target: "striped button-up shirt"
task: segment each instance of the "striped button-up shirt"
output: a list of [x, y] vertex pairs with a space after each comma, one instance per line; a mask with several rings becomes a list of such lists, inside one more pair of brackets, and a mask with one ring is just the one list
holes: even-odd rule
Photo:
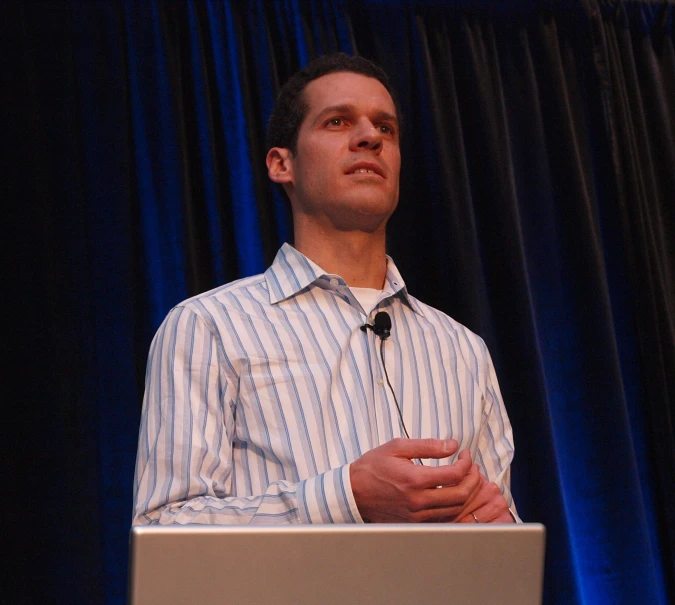
[[[484, 475], [498, 484], [511, 507], [509, 471], [513, 453], [512, 433], [488, 351], [482, 339], [443, 313], [411, 297], [393, 261], [388, 257], [385, 286], [375, 308], [367, 315], [342, 278], [328, 273], [286, 243], [265, 274], [242, 279], [189, 299], [171, 310], [154, 338], [149, 355], [134, 490], [134, 524], [169, 523], [232, 524], [329, 523], [362, 522], [350, 485], [350, 463], [367, 451], [404, 434], [380, 356], [378, 336], [359, 328], [378, 311], [387, 311], [392, 320], [391, 336], [383, 344], [384, 363], [411, 438], [455, 438], [462, 449], [467, 447]], [[432, 465], [453, 463], [454, 457], [429, 461]]]

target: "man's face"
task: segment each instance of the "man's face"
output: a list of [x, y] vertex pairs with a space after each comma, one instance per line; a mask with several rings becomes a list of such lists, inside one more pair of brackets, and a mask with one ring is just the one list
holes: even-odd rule
[[350, 72], [336, 72], [318, 78], [307, 85], [303, 94], [309, 110], [299, 130], [296, 153], [289, 156], [290, 172], [288, 191], [295, 213], [300, 212], [326, 225], [345, 230], [355, 229], [373, 231], [384, 226], [398, 204], [400, 161], [398, 123], [395, 106], [391, 97], [383, 85], [376, 79]]

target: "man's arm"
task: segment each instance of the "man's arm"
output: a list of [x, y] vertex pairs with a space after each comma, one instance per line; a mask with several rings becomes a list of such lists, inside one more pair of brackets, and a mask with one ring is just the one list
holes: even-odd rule
[[485, 346], [486, 366], [485, 418], [480, 428], [479, 441], [476, 458], [482, 469], [480, 488], [455, 521], [466, 523], [509, 523], [521, 521], [517, 515], [510, 489], [510, 467], [514, 452], [512, 430], [502, 398], [493, 364], [487, 348]]
[[212, 332], [204, 319], [186, 307], [177, 307], [170, 312], [157, 333], [151, 347], [146, 375], [146, 386], [140, 430], [134, 490], [134, 524], [184, 524], [189, 523], [210, 524], [352, 523], [361, 521], [352, 493], [348, 464], [299, 482], [272, 481], [263, 492], [244, 497], [232, 497], [233, 472], [232, 468], [235, 421], [236, 377], [217, 335]]

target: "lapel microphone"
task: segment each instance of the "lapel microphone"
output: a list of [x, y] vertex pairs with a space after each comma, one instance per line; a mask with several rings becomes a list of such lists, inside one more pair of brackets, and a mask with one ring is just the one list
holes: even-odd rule
[[360, 329], [365, 332], [369, 329], [371, 330], [384, 341], [390, 336], [392, 324], [391, 319], [388, 313], [384, 311], [380, 311], [375, 316], [373, 324], [363, 324]]

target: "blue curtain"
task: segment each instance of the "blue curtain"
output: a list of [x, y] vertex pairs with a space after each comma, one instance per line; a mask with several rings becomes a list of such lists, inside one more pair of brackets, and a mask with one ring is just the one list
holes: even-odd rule
[[124, 603], [132, 481], [146, 357], [151, 337], [168, 310], [184, 298], [228, 281], [264, 271], [282, 242], [293, 241], [288, 207], [266, 178], [264, 130], [279, 85], [313, 56], [337, 50], [361, 54], [383, 65], [400, 93], [404, 116], [401, 205], [391, 223], [388, 245], [413, 294], [453, 316], [487, 339], [517, 440], [512, 487], [522, 518], [546, 524], [548, 532], [544, 604], [666, 603], [675, 599], [675, 290], [674, 286], [675, 96], [674, 7], [666, 2], [338, 1], [60, 1], [5, 4], [3, 26], [8, 132], [13, 162], [6, 184], [5, 256], [10, 286], [7, 371], [22, 413], [10, 444], [20, 511], [34, 532], [16, 562], [30, 567], [32, 580], [10, 602]]

